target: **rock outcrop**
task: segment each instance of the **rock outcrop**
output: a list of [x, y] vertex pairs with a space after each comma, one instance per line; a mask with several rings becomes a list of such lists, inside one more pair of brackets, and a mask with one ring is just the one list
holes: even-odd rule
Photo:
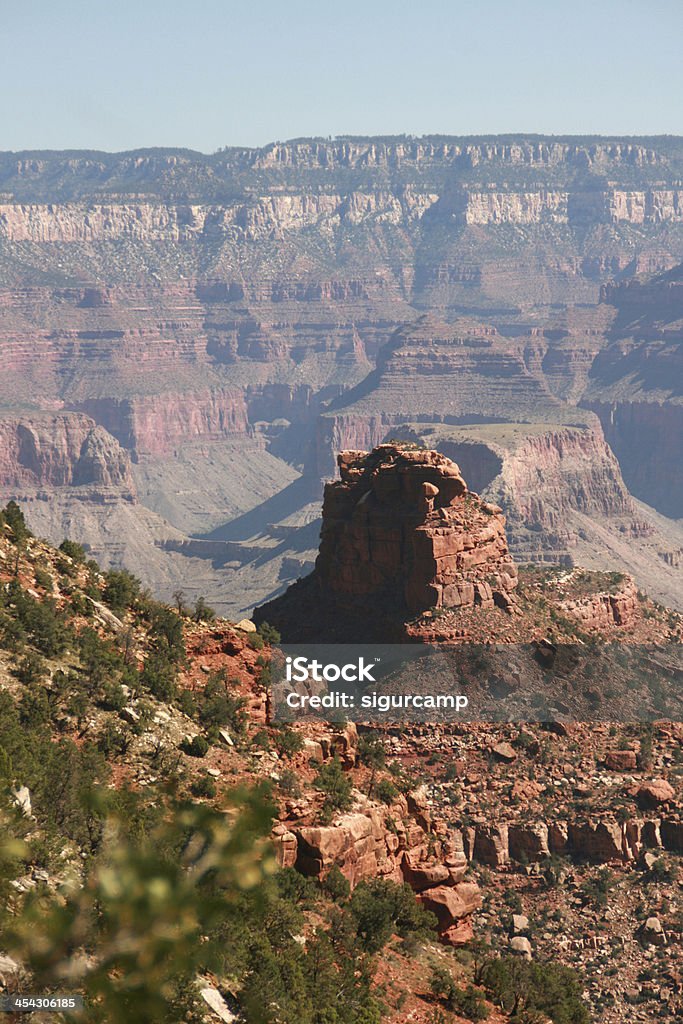
[[9, 491], [29, 487], [60, 486], [118, 488], [128, 495], [135, 493], [128, 454], [108, 432], [82, 413], [35, 414], [29, 417], [0, 416], [0, 488]]
[[368, 452], [342, 452], [338, 458], [341, 480], [325, 486], [320, 551], [315, 569], [321, 585], [342, 600], [361, 597], [393, 602], [398, 595], [410, 615], [432, 608], [454, 608], [473, 605], [510, 607], [513, 602], [517, 571], [507, 550], [504, 518], [499, 508], [480, 501], [477, 495], [469, 492], [456, 464], [440, 454], [389, 443]]
[[286, 638], [344, 635], [353, 619], [355, 636], [374, 634], [372, 639], [399, 639], [407, 620], [428, 610], [501, 609], [512, 611], [516, 603], [517, 570], [506, 545], [505, 520], [499, 507], [483, 501], [468, 489], [456, 464], [439, 453], [399, 443], [386, 443], [368, 452], [342, 452], [339, 457], [341, 480], [326, 484], [320, 545], [314, 572], [281, 597], [255, 610], [255, 620], [275, 623]]
[[614, 592], [593, 594], [583, 598], [561, 603], [561, 610], [579, 621], [583, 627], [593, 630], [600, 630], [614, 626], [627, 627], [636, 620], [638, 607], [638, 595], [633, 579], [626, 577], [617, 586]]
[[407, 882], [416, 893], [418, 901], [436, 915], [441, 940], [450, 945], [462, 945], [472, 938], [471, 916], [481, 905], [481, 894], [477, 883], [462, 880], [467, 866], [460, 835], [444, 836], [431, 834], [409, 814], [409, 802], [402, 796], [391, 809], [392, 828], [387, 827], [387, 809], [374, 806], [341, 815], [329, 825], [280, 824], [275, 827], [273, 837], [278, 864], [294, 867], [305, 875], [323, 880], [333, 866], [337, 866], [354, 888], [363, 879], [383, 878], [395, 882]]

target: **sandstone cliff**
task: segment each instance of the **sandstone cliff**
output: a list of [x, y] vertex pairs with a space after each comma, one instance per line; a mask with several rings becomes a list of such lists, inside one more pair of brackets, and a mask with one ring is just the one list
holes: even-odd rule
[[401, 601], [409, 614], [434, 608], [474, 605], [510, 607], [516, 580], [516, 569], [508, 553], [503, 518], [499, 508], [481, 502], [469, 492], [456, 464], [438, 454], [385, 443], [370, 452], [342, 452], [338, 458], [341, 480], [325, 486], [320, 551], [315, 570], [322, 589], [336, 595], [342, 601], [370, 597], [381, 609]]

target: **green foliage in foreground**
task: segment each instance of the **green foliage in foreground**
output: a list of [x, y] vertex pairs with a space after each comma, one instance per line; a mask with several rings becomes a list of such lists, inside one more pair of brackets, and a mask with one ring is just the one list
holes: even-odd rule
[[[33, 891], [0, 915], [0, 945], [26, 964], [32, 975], [31, 987], [46, 993], [69, 989], [86, 997], [85, 1024], [191, 1024], [201, 1019], [197, 981], [211, 971], [250, 1024], [379, 1024], [382, 1015], [370, 988], [376, 954], [394, 934], [427, 937], [434, 922], [418, 905], [408, 887], [381, 880], [360, 884], [348, 900], [348, 888], [336, 887], [337, 904], [330, 904], [321, 889], [292, 870], [276, 872], [268, 835], [274, 810], [262, 789], [237, 795], [228, 815], [204, 805], [187, 805], [160, 794], [163, 807], [133, 832], [129, 825], [137, 796], [128, 793], [129, 806], [107, 807], [107, 794], [99, 796], [103, 838], [82, 879], [65, 880], [58, 892]], [[6, 908], [10, 890], [1, 880], [21, 873], [21, 862], [30, 860], [30, 851], [16, 835], [0, 849], [0, 902]], [[315, 909], [317, 926], [312, 934], [303, 918], [305, 909]], [[5, 834], [12, 834], [12, 816], [5, 814]], [[304, 946], [295, 938], [306, 933]]]
[[261, 912], [267, 894], [258, 890], [272, 865], [262, 846], [272, 810], [256, 793], [246, 799], [233, 817], [218, 814], [204, 806], [177, 807], [149, 834], [135, 838], [127, 835], [115, 817], [107, 818], [103, 845], [83, 884], [66, 884], [56, 896], [43, 892], [28, 898], [18, 917], [4, 921], [3, 943], [29, 965], [35, 986], [42, 992], [63, 988], [67, 977], [72, 990], [83, 992], [89, 1005], [85, 1020], [109, 1024], [185, 1020], [195, 998], [193, 979], [199, 972], [226, 968], [222, 937], [224, 930], [242, 930], [246, 907], [253, 922]]

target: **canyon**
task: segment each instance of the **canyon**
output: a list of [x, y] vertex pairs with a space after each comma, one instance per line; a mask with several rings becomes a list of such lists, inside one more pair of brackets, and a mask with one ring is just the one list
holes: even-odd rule
[[517, 560], [627, 570], [641, 587], [669, 605], [683, 605], [681, 354], [683, 323], [683, 141], [676, 139], [424, 138], [304, 140], [205, 155], [185, 150], [143, 150], [132, 153], [0, 153], [0, 498], [20, 501], [34, 530], [53, 541], [76, 535], [104, 565], [126, 564], [165, 598], [180, 586], [191, 599], [203, 594], [221, 612], [240, 617], [313, 569], [318, 545], [320, 496], [341, 449], [368, 449], [396, 437], [432, 448], [458, 463], [470, 487], [505, 513], [511, 554]]

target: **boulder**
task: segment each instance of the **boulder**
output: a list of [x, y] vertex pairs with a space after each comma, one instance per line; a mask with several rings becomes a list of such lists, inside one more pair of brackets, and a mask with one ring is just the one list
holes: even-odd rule
[[444, 863], [410, 865], [408, 857], [405, 856], [402, 867], [403, 876], [405, 880], [415, 892], [420, 892], [442, 884], [450, 884], [452, 880], [451, 870]]
[[636, 797], [638, 805], [646, 809], [652, 809], [668, 803], [674, 800], [675, 796], [675, 792], [672, 786], [665, 779], [657, 778], [652, 780], [642, 783], [637, 790]]
[[569, 842], [569, 827], [567, 822], [561, 821], [551, 821], [548, 826], [548, 841], [551, 854], [563, 855], [568, 852]]
[[277, 834], [273, 837], [276, 861], [281, 868], [287, 868], [296, 866], [298, 845], [296, 833], [285, 829], [281, 834]]
[[631, 750], [615, 750], [607, 753], [605, 760], [605, 767], [611, 771], [628, 772], [637, 769], [637, 759], [635, 751]]
[[481, 863], [493, 867], [501, 867], [508, 863], [509, 859], [508, 836], [508, 827], [505, 823], [498, 825], [484, 825], [476, 826], [473, 857]]
[[205, 986], [200, 989], [200, 995], [214, 1016], [226, 1024], [233, 1024], [238, 1018], [229, 1008], [220, 992], [212, 986]]
[[664, 849], [681, 853], [683, 853], [683, 821], [664, 818], [660, 823], [661, 844]]
[[510, 743], [503, 740], [492, 748], [493, 755], [500, 761], [507, 763], [513, 763], [517, 758], [517, 753]]
[[623, 861], [629, 859], [629, 854], [625, 846], [624, 836], [620, 824], [615, 821], [604, 820], [569, 823], [569, 841], [574, 854], [593, 863], [606, 863], [612, 861]]
[[21, 973], [21, 967], [13, 958], [6, 954], [0, 952], [0, 987], [5, 989], [16, 983]]
[[513, 914], [511, 922], [511, 935], [513, 936], [529, 934], [528, 933], [530, 925], [528, 917], [522, 914]]
[[30, 790], [25, 786], [21, 786], [14, 789], [12, 793], [15, 806], [19, 809], [24, 816], [28, 817], [32, 817], [32, 808]]
[[407, 802], [408, 810], [415, 818], [421, 827], [428, 831], [431, 823], [431, 816], [427, 788], [423, 785], [407, 794]]
[[542, 822], [531, 824], [510, 824], [508, 828], [508, 847], [510, 859], [524, 863], [535, 863], [549, 855], [549, 830], [547, 825]]
[[649, 916], [640, 930], [640, 937], [643, 942], [650, 945], [661, 946], [665, 946], [667, 941], [661, 922], [657, 916]]
[[481, 894], [478, 886], [474, 883], [463, 882], [453, 886], [439, 885], [418, 894], [416, 899], [428, 910], [436, 916], [440, 933], [446, 932], [463, 919], [468, 917], [481, 906]]
[[520, 956], [527, 960], [532, 960], [532, 949], [530, 941], [526, 936], [515, 936], [510, 941], [510, 949], [513, 954]]

